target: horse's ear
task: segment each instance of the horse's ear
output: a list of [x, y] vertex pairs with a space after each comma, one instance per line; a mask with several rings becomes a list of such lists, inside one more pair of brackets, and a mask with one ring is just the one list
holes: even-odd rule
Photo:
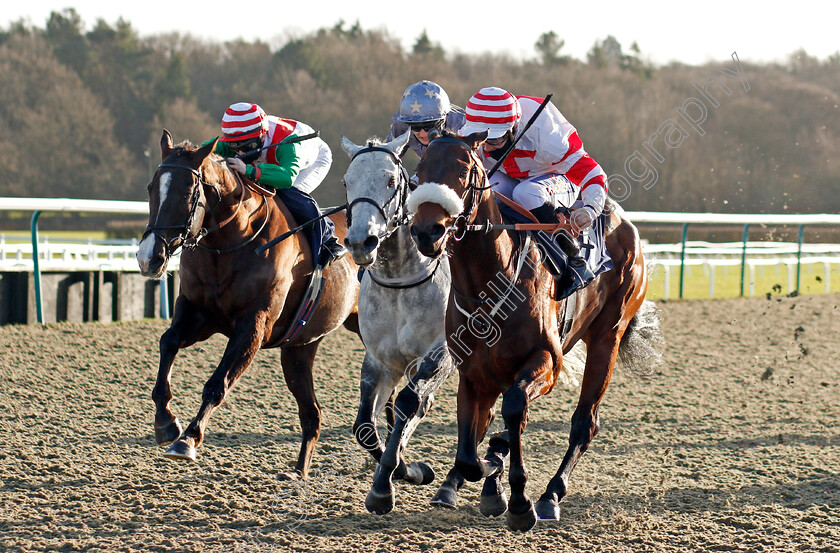
[[404, 134], [396, 138], [390, 142], [387, 146], [388, 149], [395, 153], [398, 157], [402, 157], [406, 151], [409, 143], [410, 131], [406, 131]]
[[362, 149], [362, 146], [357, 145], [348, 139], [342, 134], [341, 139], [341, 147], [348, 155], [352, 159], [358, 151]]
[[484, 143], [487, 139], [488, 135], [488, 131], [482, 131], [474, 133], [462, 138], [462, 140], [469, 145], [471, 149], [475, 150]]
[[171, 134], [168, 130], [164, 128], [163, 131], [160, 143], [161, 149], [161, 157], [162, 161], [166, 159], [169, 155], [173, 145], [172, 142], [172, 138]]
[[203, 162], [214, 150], [219, 138], [217, 137], [211, 140], [199, 148], [195, 153], [193, 157], [193, 161], [199, 162], [195, 165], [195, 169], [196, 168], [200, 167]]

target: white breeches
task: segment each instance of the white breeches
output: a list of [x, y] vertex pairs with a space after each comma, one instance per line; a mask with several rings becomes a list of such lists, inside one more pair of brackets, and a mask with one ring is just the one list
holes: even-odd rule
[[490, 180], [496, 191], [512, 199], [529, 210], [537, 208], [549, 201], [555, 208], [561, 206], [570, 207], [577, 197], [578, 189], [570, 180], [563, 175], [556, 173], [551, 173], [521, 180], [513, 178], [497, 170]]

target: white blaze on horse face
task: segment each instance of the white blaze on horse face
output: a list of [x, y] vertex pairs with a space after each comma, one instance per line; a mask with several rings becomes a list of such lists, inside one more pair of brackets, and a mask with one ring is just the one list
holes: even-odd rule
[[164, 172], [159, 179], [159, 194], [158, 211], [158, 215], [163, 206], [166, 199], [171, 182], [171, 174], [168, 172]]
[[[148, 274], [148, 268], [154, 253], [154, 246], [156, 237], [154, 233], [149, 233], [139, 244], [138, 250], [136, 254], [141, 273]], [[165, 172], [159, 176], [159, 191], [158, 212], [154, 220], [158, 219], [161, 210], [164, 204], [171, 182], [171, 173]]]
[[155, 236], [153, 233], [149, 233], [139, 244], [138, 250], [136, 256], [142, 274], [148, 274], [148, 268], [152, 258], [154, 250]]

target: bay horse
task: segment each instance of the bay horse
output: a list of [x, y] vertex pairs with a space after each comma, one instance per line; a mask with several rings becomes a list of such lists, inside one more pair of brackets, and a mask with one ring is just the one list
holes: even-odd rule
[[[542, 266], [537, 249], [529, 246], [530, 235], [490, 229], [505, 222], [488, 184], [484, 167], [473, 151], [487, 139], [486, 131], [463, 137], [446, 134], [430, 143], [417, 168], [419, 186], [410, 198], [408, 208], [415, 213], [410, 230], [421, 253], [434, 258], [448, 253], [453, 281], [446, 317], [447, 344], [460, 373], [457, 401], [458, 441], [455, 468], [469, 482], [496, 475], [503, 469], [504, 446], [489, 440], [492, 453], [480, 460], [476, 449], [492, 420], [497, 397], [502, 396], [501, 413], [505, 423], [510, 456], [507, 525], [513, 531], [527, 531], [539, 520], [559, 520], [559, 501], [567, 494], [571, 473], [600, 427], [599, 408], [620, 352], [629, 369], [650, 370], [645, 364], [656, 360], [660, 337], [655, 304], [645, 300], [648, 278], [638, 232], [619, 207], [611, 202], [605, 241], [614, 267], [598, 276], [591, 284], [575, 293], [575, 299], [555, 300], [555, 281]], [[552, 391], [563, 369], [563, 356], [581, 339], [587, 350], [578, 406], [573, 413], [568, 448], [557, 471], [535, 506], [525, 491], [528, 476], [522, 452], [522, 435], [528, 420], [531, 401]], [[492, 490], [485, 484], [481, 502], [492, 502]], [[562, 330], [568, 308], [573, 315], [571, 327]], [[501, 485], [494, 492], [501, 496]]]
[[[453, 369], [446, 351], [444, 321], [450, 281], [449, 264], [446, 258], [431, 260], [419, 253], [410, 235], [405, 204], [409, 193], [409, 178], [400, 158], [407, 146], [409, 134], [405, 133], [387, 144], [372, 139], [363, 147], [342, 136], [341, 146], [351, 159], [344, 177], [350, 223], [345, 243], [357, 264], [365, 269], [358, 300], [360, 333], [366, 348], [360, 379], [360, 403], [353, 431], [358, 443], [378, 461], [372, 487], [365, 501], [366, 509], [377, 514], [385, 514], [393, 509], [395, 501], [394, 478], [414, 484], [429, 484], [434, 478], [434, 471], [424, 462], [405, 463], [402, 454], [411, 435], [434, 401], [434, 393]], [[394, 404], [395, 422], [385, 444], [380, 438], [376, 422], [404, 375], [408, 383], [399, 393]]]
[[[302, 431], [302, 444], [294, 470], [280, 474], [283, 479], [306, 478], [320, 430], [321, 413], [314, 389], [312, 367], [322, 337], [343, 324], [357, 333], [357, 267], [347, 255], [323, 271], [324, 286], [319, 301], [310, 294], [309, 283], [321, 270], [313, 270], [313, 254], [306, 238], [298, 232], [259, 255], [254, 249], [298, 225], [278, 196], [260, 190], [231, 171], [213, 151], [216, 140], [197, 148], [188, 144], [173, 146], [171, 134], [164, 129], [160, 144], [162, 161], [148, 186], [150, 219], [137, 253], [141, 274], [153, 279], [165, 278], [168, 259], [181, 247], [180, 288], [169, 329], [161, 336], [158, 375], [152, 394], [156, 409], [154, 424], [156, 442], [161, 445], [172, 444], [163, 455], [169, 458], [196, 461], [196, 448], [203, 442], [208, 421], [262, 348], [280, 347], [284, 378], [297, 403]], [[168, 406], [171, 400], [170, 375], [177, 352], [218, 333], [229, 337], [223, 357], [205, 385], [198, 414], [184, 431]], [[342, 237], [347, 227], [341, 214], [332, 217]], [[303, 326], [297, 321], [309, 318]]]

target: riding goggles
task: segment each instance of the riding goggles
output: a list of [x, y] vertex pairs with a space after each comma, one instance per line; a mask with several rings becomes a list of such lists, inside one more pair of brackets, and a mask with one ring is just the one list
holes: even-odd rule
[[431, 121], [427, 122], [411, 124], [410, 128], [412, 132], [417, 133], [424, 131], [428, 132], [432, 129], [440, 127], [440, 121]]
[[232, 151], [237, 152], [241, 152], [254, 150], [259, 149], [262, 145], [262, 140], [253, 138], [245, 140], [236, 142], [228, 142], [227, 145]]
[[494, 147], [498, 147], [504, 145], [508, 140], [508, 134], [506, 133], [500, 137], [491, 139], [487, 139], [485, 142], [486, 144]]

